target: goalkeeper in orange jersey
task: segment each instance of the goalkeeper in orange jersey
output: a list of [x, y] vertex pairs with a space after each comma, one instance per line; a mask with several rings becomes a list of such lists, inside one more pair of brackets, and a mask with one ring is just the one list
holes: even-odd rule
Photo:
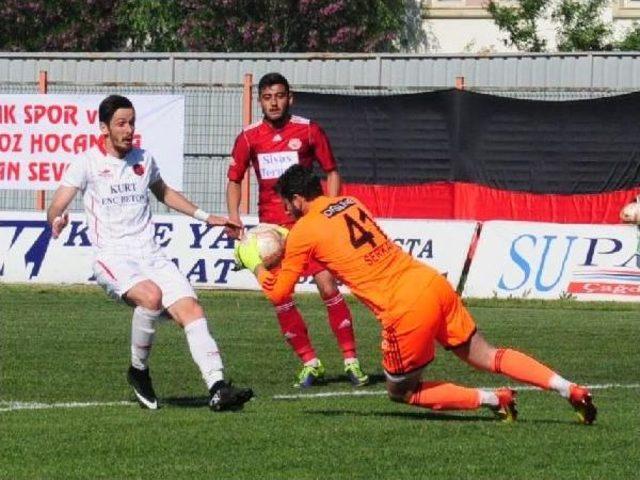
[[340, 280], [375, 314], [382, 327], [382, 349], [387, 391], [391, 400], [436, 410], [471, 410], [485, 405], [503, 420], [516, 420], [516, 392], [508, 388], [489, 390], [465, 387], [442, 381], [422, 381], [422, 371], [434, 358], [436, 341], [472, 366], [545, 389], [554, 390], [567, 399], [576, 411], [582, 423], [591, 425], [598, 414], [589, 390], [566, 379], [528, 355], [513, 349], [492, 347], [477, 329], [474, 320], [446, 279], [432, 268], [418, 261], [403, 251], [383, 232], [362, 203], [352, 197], [328, 197], [323, 195], [319, 178], [302, 166], [294, 164], [279, 179], [275, 187], [289, 213], [299, 219], [289, 233], [280, 270], [271, 272], [262, 265], [255, 242], [243, 242], [236, 247], [236, 258], [241, 265], [253, 271], [266, 294], [274, 303], [291, 294], [301, 273], [311, 258], [321, 262]]

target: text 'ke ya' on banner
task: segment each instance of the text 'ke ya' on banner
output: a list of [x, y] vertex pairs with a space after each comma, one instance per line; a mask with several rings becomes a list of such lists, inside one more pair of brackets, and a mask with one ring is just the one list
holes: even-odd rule
[[[0, 212], [0, 281], [7, 282], [51, 283], [93, 283], [92, 273], [93, 249], [88, 235], [85, 215], [77, 213], [71, 214], [69, 224], [59, 239], [53, 241], [43, 213], [30, 212]], [[259, 286], [253, 275], [246, 270], [234, 271], [234, 241], [227, 236], [221, 227], [210, 227], [203, 223], [183, 215], [155, 215], [154, 220], [156, 242], [163, 247], [166, 255], [173, 260], [194, 286], [258, 290]], [[454, 221], [383, 220], [379, 222], [381, 226], [398, 245], [418, 259], [431, 265], [447, 276], [454, 288], [458, 285], [476, 227], [476, 222]], [[296, 291], [317, 291], [310, 278], [301, 278]], [[246, 217], [242, 220], [248, 226], [257, 224], [257, 217]]]
[[[105, 96], [101, 95], [0, 95], [0, 189], [41, 190], [51, 190], [56, 189], [67, 166], [85, 151], [98, 145], [100, 137], [98, 114], [98, 106]], [[183, 190], [184, 97], [172, 95], [132, 95], [127, 97], [133, 103], [136, 113], [136, 129], [133, 141], [134, 146], [147, 150], [155, 157], [164, 181], [177, 190]]]

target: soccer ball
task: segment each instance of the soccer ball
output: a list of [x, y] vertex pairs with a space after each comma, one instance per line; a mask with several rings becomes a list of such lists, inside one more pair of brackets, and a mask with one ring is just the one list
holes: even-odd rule
[[640, 203], [633, 202], [624, 206], [620, 212], [620, 217], [621, 221], [625, 223], [640, 224]]
[[285, 239], [283, 235], [278, 230], [274, 224], [262, 223], [248, 231], [243, 241], [248, 241], [253, 237], [257, 239], [258, 252], [265, 268], [269, 269], [279, 264], [284, 253]]

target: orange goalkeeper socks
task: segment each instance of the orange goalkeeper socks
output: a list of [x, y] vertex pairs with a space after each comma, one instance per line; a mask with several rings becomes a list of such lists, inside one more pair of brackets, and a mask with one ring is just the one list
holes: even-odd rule
[[409, 403], [418, 406], [435, 410], [471, 410], [480, 407], [480, 397], [479, 390], [474, 388], [467, 388], [450, 383], [440, 382], [422, 382], [417, 390], [410, 398]]
[[496, 373], [500, 373], [513, 379], [545, 389], [550, 388], [551, 379], [556, 375], [554, 371], [531, 357], [518, 351], [510, 349], [498, 349], [494, 359], [492, 371]]

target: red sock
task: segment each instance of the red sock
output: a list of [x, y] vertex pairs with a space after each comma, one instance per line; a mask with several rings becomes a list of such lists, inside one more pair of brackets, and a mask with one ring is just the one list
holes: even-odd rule
[[306, 362], [316, 358], [316, 353], [310, 342], [307, 329], [302, 317], [293, 300], [290, 298], [281, 304], [275, 306], [277, 316], [281, 331], [286, 340], [293, 349], [302, 362]]
[[480, 398], [478, 390], [474, 388], [467, 388], [450, 383], [440, 382], [422, 382], [417, 390], [411, 397], [409, 403], [418, 406], [435, 410], [471, 410], [480, 407]]
[[357, 358], [356, 346], [351, 313], [341, 293], [337, 293], [335, 296], [323, 299], [327, 309], [328, 319], [331, 328], [343, 353], [343, 358]]
[[548, 389], [550, 385], [550, 380], [555, 374], [555, 372], [528, 355], [512, 349], [498, 349], [494, 359], [492, 371], [496, 373], [500, 373], [513, 379], [543, 388]]

